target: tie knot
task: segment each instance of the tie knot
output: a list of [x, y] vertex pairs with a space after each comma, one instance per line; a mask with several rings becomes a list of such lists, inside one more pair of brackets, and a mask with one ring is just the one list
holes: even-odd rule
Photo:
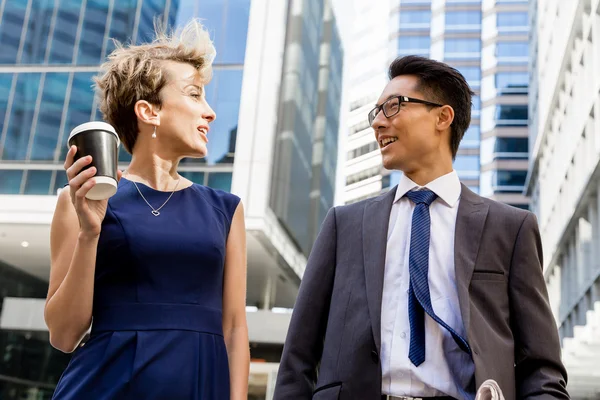
[[407, 197], [416, 204], [424, 204], [430, 206], [433, 201], [438, 197], [435, 193], [427, 189], [422, 190], [416, 190], [407, 192], [405, 196]]

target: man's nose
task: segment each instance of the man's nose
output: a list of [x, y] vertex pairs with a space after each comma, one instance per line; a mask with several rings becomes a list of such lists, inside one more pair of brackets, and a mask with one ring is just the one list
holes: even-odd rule
[[371, 126], [376, 131], [381, 128], [383, 128], [387, 127], [389, 122], [387, 118], [384, 114], [383, 110], [379, 110], [378, 114], [375, 117]]

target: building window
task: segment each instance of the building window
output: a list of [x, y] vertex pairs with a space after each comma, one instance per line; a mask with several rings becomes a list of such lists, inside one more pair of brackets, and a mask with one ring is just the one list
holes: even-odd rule
[[497, 92], [500, 95], [523, 94], [528, 94], [529, 77], [527, 72], [500, 72], [495, 75], [495, 84]]
[[527, 42], [498, 42], [496, 45], [496, 56], [498, 60], [498, 64], [528, 63], [529, 51], [529, 47]]
[[481, 49], [481, 40], [477, 38], [455, 38], [451, 39], [445, 39], [445, 59], [449, 60], [460, 59], [474, 59], [480, 57]]
[[529, 29], [528, 14], [525, 12], [498, 12], [496, 16], [497, 28], [500, 33], [527, 33]]
[[347, 156], [347, 160], [351, 160], [359, 157], [366, 154], [370, 153], [379, 149], [379, 145], [375, 142], [371, 142], [358, 148], [348, 151]]
[[426, 36], [404, 36], [398, 37], [398, 55], [422, 55], [426, 56], [429, 54], [430, 44], [430, 35]]
[[527, 171], [517, 171], [500, 170], [496, 171], [495, 170], [494, 189], [495, 193], [510, 192], [521, 192], [525, 183]]
[[525, 210], [529, 210], [530, 209], [528, 204], [509, 204], [510, 206]]
[[400, 5], [415, 5], [419, 4], [420, 5], [426, 5], [431, 4], [431, 0], [400, 0]]
[[520, 126], [527, 125], [528, 115], [528, 105], [497, 105], [495, 109], [495, 120], [498, 125], [509, 126]]
[[26, 181], [24, 194], [41, 195], [49, 195], [50, 183], [53, 171], [49, 170], [28, 170], [26, 176]]
[[370, 128], [370, 126], [368, 122], [367, 118], [365, 115], [365, 120], [358, 123], [349, 128], [349, 135], [352, 135]]
[[521, 126], [527, 126], [528, 120], [528, 105], [495, 105], [493, 106], [489, 106], [482, 109], [481, 114], [480, 123], [482, 132], [488, 132], [498, 126], [514, 127]]
[[460, 67], [455, 67], [464, 77], [468, 84], [473, 88], [479, 88], [480, 84], [481, 76], [481, 70], [479, 66], [458, 66]]
[[421, 10], [409, 11], [401, 10], [399, 17], [399, 31], [410, 30], [425, 30], [429, 31], [430, 27], [431, 17], [431, 10]]
[[223, 190], [228, 192], [231, 190], [232, 176], [232, 172], [211, 172], [208, 176], [208, 186], [217, 189]]
[[480, 11], [447, 11], [445, 14], [445, 27], [446, 31], [476, 31], [481, 29], [481, 20], [482, 20]]
[[482, 164], [490, 163], [496, 160], [504, 160], [511, 159], [515, 160], [526, 159], [528, 158], [528, 138], [493, 137], [491, 137], [481, 141], [481, 160]]
[[479, 96], [475, 95], [477, 96], [472, 96], [472, 108], [471, 113], [472, 111], [472, 117], [478, 118], [480, 114], [481, 101]]
[[402, 172], [398, 171], [394, 171], [386, 175], [382, 176], [382, 189], [388, 189], [397, 185], [402, 175]]
[[453, 165], [458, 174], [461, 179], [474, 179], [478, 177], [480, 168], [479, 157], [478, 155], [458, 155], [454, 161]]
[[346, 186], [365, 180], [371, 178], [375, 176], [380, 175], [381, 171], [380, 167], [374, 167], [346, 176]]
[[460, 144], [461, 148], [478, 148], [480, 141], [480, 129], [479, 125], [471, 125], [466, 131]]

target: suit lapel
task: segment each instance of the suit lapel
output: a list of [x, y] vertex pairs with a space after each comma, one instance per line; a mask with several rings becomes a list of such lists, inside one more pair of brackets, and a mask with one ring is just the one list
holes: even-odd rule
[[368, 307], [375, 343], [379, 353], [381, 344], [381, 308], [388, 228], [391, 209], [396, 193], [396, 188], [392, 188], [388, 193], [368, 201], [365, 207], [362, 226], [364, 267]]
[[461, 314], [466, 332], [468, 335], [470, 322], [470, 309], [469, 288], [475, 266], [483, 230], [487, 215], [489, 206], [483, 202], [482, 198], [471, 191], [463, 184], [461, 184], [462, 188], [456, 223], [454, 255], [456, 280]]

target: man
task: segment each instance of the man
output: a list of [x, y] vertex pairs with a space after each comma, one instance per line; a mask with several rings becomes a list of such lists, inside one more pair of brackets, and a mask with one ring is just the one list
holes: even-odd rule
[[417, 398], [474, 399], [476, 389], [487, 379], [496, 380], [507, 399], [568, 399], [565, 370], [561, 362], [559, 339], [548, 301], [542, 270], [542, 251], [537, 221], [532, 213], [482, 198], [460, 183], [452, 164], [462, 138], [469, 125], [472, 93], [461, 73], [441, 62], [413, 56], [396, 59], [389, 68], [389, 82], [368, 118], [380, 146], [384, 167], [404, 172], [397, 187], [379, 197], [329, 210], [312, 252], [301, 285], [283, 353], [275, 391], [274, 399], [404, 399]]

